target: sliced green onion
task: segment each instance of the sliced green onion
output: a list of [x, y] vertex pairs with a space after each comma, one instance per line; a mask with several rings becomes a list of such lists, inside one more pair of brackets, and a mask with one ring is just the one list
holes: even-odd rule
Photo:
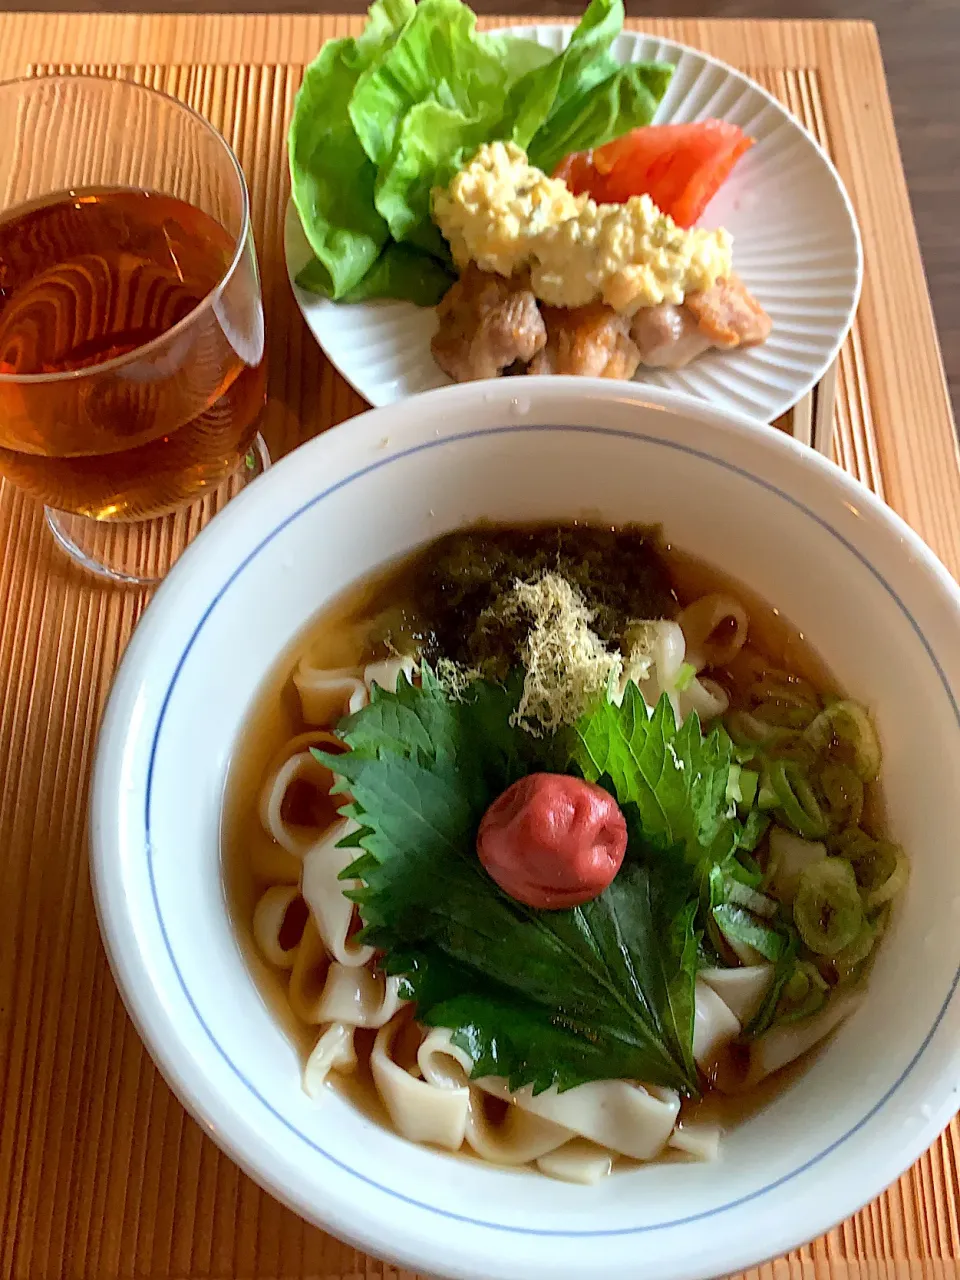
[[899, 845], [885, 840], [875, 840], [858, 828], [850, 828], [833, 842], [834, 848], [853, 864], [858, 885], [867, 911], [872, 912], [893, 900], [904, 888], [909, 876], [909, 862]]
[[736, 950], [732, 948], [711, 911], [706, 916], [706, 933], [709, 943], [725, 965], [736, 964], [740, 958]]
[[879, 909], [870, 912], [870, 919], [878, 933], [885, 932], [892, 914], [892, 902], [886, 902]]
[[864, 919], [860, 931], [849, 945], [831, 958], [839, 979], [847, 980], [869, 956], [873, 949], [878, 936], [877, 932], [868, 920]]
[[751, 686], [748, 696], [754, 704], [752, 715], [756, 721], [783, 729], [798, 731], [806, 729], [821, 709], [821, 702], [816, 692], [808, 682], [786, 672], [766, 671]]
[[817, 760], [817, 754], [801, 729], [784, 729], [778, 731], [776, 736], [767, 743], [763, 744], [763, 748], [771, 758], [790, 760], [805, 768], [812, 768]]
[[852, 751], [851, 766], [862, 781], [870, 781], [876, 778], [880, 768], [881, 754], [879, 742], [875, 729], [865, 708], [852, 700], [844, 699], [832, 703], [817, 716], [806, 731], [809, 741], [820, 752], [827, 750], [836, 742]]
[[895, 870], [899, 851], [897, 846], [885, 840], [876, 840], [859, 831], [862, 840], [851, 840], [843, 855], [853, 864], [858, 883], [862, 894], [865, 898], [885, 884]]
[[791, 1005], [796, 1005], [806, 999], [810, 989], [811, 983], [809, 975], [805, 967], [799, 962], [790, 978], [784, 986], [782, 994], [783, 999]]
[[869, 855], [875, 848], [878, 842], [858, 827], [850, 827], [840, 832], [829, 836], [828, 841], [831, 852], [856, 864], [864, 856]]
[[794, 903], [794, 922], [802, 940], [813, 953], [833, 959], [856, 939], [864, 924], [864, 911], [853, 868], [845, 859], [830, 857], [821, 860], [806, 868], [801, 874]]
[[777, 731], [774, 727], [757, 720], [751, 713], [741, 710], [732, 711], [726, 718], [725, 725], [730, 736], [737, 745], [752, 747], [766, 741], [775, 735]]
[[690, 684], [697, 674], [697, 668], [689, 663], [683, 662], [678, 670], [674, 682], [675, 689], [679, 692], [683, 692]]
[[759, 773], [752, 770], [745, 769], [741, 767], [738, 779], [741, 806], [748, 809], [753, 807], [756, 800], [759, 786]]
[[737, 877], [741, 882], [758, 889], [763, 877], [763, 871], [756, 859], [751, 856], [750, 852], [746, 851], [737, 855], [736, 864], [741, 874]]
[[740, 766], [734, 763], [730, 765], [725, 795], [725, 798], [728, 803], [740, 804], [742, 801], [742, 795], [740, 781], [742, 771]]
[[815, 964], [807, 960], [801, 960], [797, 962], [807, 975], [812, 986], [824, 993], [828, 993], [830, 989], [830, 985], [824, 978]]
[[742, 907], [767, 920], [776, 914], [777, 904], [774, 900], [736, 880], [729, 878], [725, 882], [724, 889], [726, 900]]
[[825, 1004], [827, 999], [826, 994], [811, 985], [806, 999], [795, 1006], [778, 1015], [777, 1022], [788, 1024], [803, 1020], [819, 1012]]
[[785, 936], [741, 907], [731, 902], [724, 902], [712, 908], [712, 914], [726, 941], [742, 960], [743, 948], [749, 948], [768, 960], [776, 962], [785, 946]]
[[738, 845], [741, 850], [749, 852], [756, 850], [764, 837], [772, 821], [769, 815], [756, 808], [752, 808], [746, 816], [739, 836]]
[[769, 775], [765, 772], [761, 777], [757, 797], [757, 805], [761, 810], [768, 811], [777, 808], [779, 804], [779, 797], [770, 780]]
[[795, 762], [779, 760], [770, 765], [770, 782], [778, 798], [778, 805], [787, 823], [797, 834], [810, 839], [816, 839], [826, 834], [827, 825], [815, 795], [807, 777]]
[[774, 700], [800, 707], [806, 707], [816, 712], [820, 709], [821, 701], [815, 689], [808, 681], [784, 671], [768, 671], [756, 680], [750, 690], [750, 695], [756, 702]]
[[807, 961], [800, 960], [797, 964], [793, 974], [783, 989], [776, 1020], [783, 1023], [791, 1023], [810, 1016], [822, 1009], [830, 989], [814, 965]]
[[791, 1005], [799, 1005], [807, 999], [812, 989], [824, 995], [829, 991], [829, 987], [814, 964], [809, 961], [800, 959], [796, 961], [794, 969], [782, 992], [782, 1000]]
[[909, 875], [909, 862], [898, 846], [890, 845], [886, 842], [878, 842], [879, 847], [886, 846], [893, 851], [894, 863], [893, 868], [882, 882], [866, 894], [864, 906], [869, 913], [893, 900], [905, 888]]
[[757, 705], [752, 712], [753, 717], [762, 723], [785, 729], [803, 730], [807, 728], [817, 713], [815, 708], [774, 700], [768, 700]]
[[854, 770], [841, 763], [828, 762], [821, 770], [819, 776], [819, 787], [826, 804], [828, 821], [831, 827], [841, 827], [857, 826], [861, 820], [864, 804], [864, 784]]
[[774, 849], [773, 834], [780, 829], [773, 826], [771, 830], [771, 837], [768, 843], [768, 853], [766, 865], [760, 889], [765, 892], [774, 884], [781, 865], [781, 857]]

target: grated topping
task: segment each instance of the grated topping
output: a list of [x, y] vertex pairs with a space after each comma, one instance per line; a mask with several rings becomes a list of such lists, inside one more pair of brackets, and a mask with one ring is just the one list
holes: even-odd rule
[[498, 612], [507, 625], [520, 621], [529, 628], [522, 648], [526, 672], [522, 696], [513, 720], [535, 734], [572, 724], [622, 676], [623, 661], [619, 650], [609, 650], [591, 628], [595, 615], [578, 588], [556, 572], [548, 572], [528, 581], [518, 581], [501, 599]]

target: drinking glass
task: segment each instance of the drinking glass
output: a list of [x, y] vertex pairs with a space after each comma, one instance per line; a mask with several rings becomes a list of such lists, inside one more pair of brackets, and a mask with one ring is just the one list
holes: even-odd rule
[[232, 149], [205, 119], [174, 98], [131, 82], [87, 76], [55, 76], [0, 84], [0, 129], [7, 141], [0, 153], [0, 474], [45, 505], [48, 525], [62, 548], [89, 570], [120, 582], [155, 582], [202, 518], [270, 464], [257, 424], [265, 401], [266, 366], [260, 285], [245, 180]]

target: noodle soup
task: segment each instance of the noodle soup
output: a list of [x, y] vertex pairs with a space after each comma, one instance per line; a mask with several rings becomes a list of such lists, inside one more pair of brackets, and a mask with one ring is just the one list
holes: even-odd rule
[[[259, 989], [301, 1051], [305, 1092], [319, 1100], [332, 1084], [408, 1139], [577, 1182], [592, 1183], [626, 1161], [715, 1157], [724, 1127], [767, 1100], [856, 1005], [906, 871], [906, 860], [883, 836], [877, 789], [879, 750], [867, 712], [843, 698], [800, 632], [738, 584], [661, 542], [655, 530], [552, 526], [471, 529], [449, 536], [358, 585], [327, 608], [284, 657], [261, 690], [230, 770], [223, 820], [223, 874], [237, 933]], [[606, 883], [592, 883], [597, 851], [574, 826], [555, 836], [570, 789], [626, 830], [622, 860]], [[516, 802], [496, 833], [497, 857], [485, 857], [483, 841], [515, 788], [547, 805], [549, 836]], [[561, 886], [576, 906], [555, 906]]]

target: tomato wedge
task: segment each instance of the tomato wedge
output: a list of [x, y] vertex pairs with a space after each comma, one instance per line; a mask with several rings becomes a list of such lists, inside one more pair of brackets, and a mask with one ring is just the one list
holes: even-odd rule
[[641, 127], [591, 152], [574, 153], [561, 162], [553, 176], [563, 179], [575, 194], [587, 193], [598, 202], [621, 203], [635, 195], [649, 194], [661, 211], [671, 216], [679, 227], [692, 227], [723, 184], [740, 157], [754, 144], [736, 125], [713, 119], [691, 124], [678, 124]]

